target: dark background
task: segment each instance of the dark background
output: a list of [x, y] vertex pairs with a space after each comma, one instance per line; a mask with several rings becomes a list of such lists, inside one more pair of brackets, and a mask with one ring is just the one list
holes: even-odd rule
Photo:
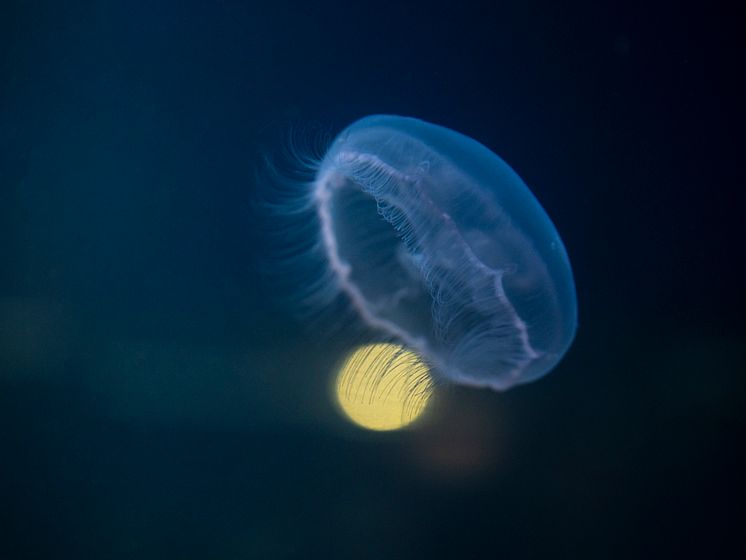
[[[2, 2], [0, 17], [0, 558], [544, 558], [725, 557], [742, 549], [746, 348], [743, 285], [743, 118], [743, 31], [738, 19], [717, 7], [657, 2], [138, 2]], [[441, 388], [430, 418], [417, 430], [378, 435], [358, 431], [338, 416], [329, 395], [330, 376], [343, 348], [323, 331], [309, 331], [273, 300], [272, 286], [259, 281], [258, 264], [268, 257], [253, 208], [260, 155], [279, 151], [288, 130], [321, 129], [333, 134], [355, 119], [374, 112], [411, 115], [459, 130], [483, 142], [510, 163], [534, 190], [561, 232], [575, 270], [581, 320], [575, 344], [557, 370], [539, 382], [504, 393]]]

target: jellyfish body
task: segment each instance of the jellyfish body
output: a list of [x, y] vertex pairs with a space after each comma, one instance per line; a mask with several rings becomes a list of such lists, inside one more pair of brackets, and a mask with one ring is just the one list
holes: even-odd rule
[[339, 133], [317, 165], [302, 206], [313, 210], [317, 229], [316, 255], [323, 261], [324, 277], [318, 283], [320, 290], [345, 296], [357, 319], [382, 336], [415, 350], [430, 366], [436, 376], [456, 383], [502, 390], [542, 377], [558, 363], [573, 341], [577, 319], [574, 281], [565, 248], [552, 222], [525, 184], [506, 163], [480, 143], [457, 132], [413, 118], [380, 115], [363, 118]]

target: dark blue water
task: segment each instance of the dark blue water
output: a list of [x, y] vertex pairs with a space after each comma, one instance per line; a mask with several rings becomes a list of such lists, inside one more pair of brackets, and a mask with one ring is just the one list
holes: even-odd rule
[[[745, 341], [739, 192], [744, 182], [738, 66], [744, 48], [733, 16], [717, 8], [642, 2], [536, 2], [455, 4], [451, 2], [159, 2], [4, 2], [0, 13], [0, 558], [367, 558], [720, 556], [737, 542], [744, 507]], [[335, 132], [359, 117], [374, 113], [412, 115], [471, 135], [510, 162], [551, 214], [573, 262], [579, 301], [579, 328], [573, 348], [552, 375], [508, 393], [442, 388], [432, 420], [415, 431], [370, 436], [346, 424], [329, 397], [330, 376], [346, 348], [338, 336], [311, 328], [275, 302], [274, 286], [261, 281], [266, 247], [255, 211], [256, 169], [262, 154], [280, 152], [289, 129]]]

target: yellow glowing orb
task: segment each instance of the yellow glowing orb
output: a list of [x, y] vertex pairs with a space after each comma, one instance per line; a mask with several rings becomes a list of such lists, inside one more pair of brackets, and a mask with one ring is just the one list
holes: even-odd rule
[[341, 409], [349, 419], [359, 426], [372, 430], [380, 431], [395, 430], [410, 424], [423, 413], [432, 393], [432, 379], [427, 366], [417, 354], [398, 345], [385, 343], [379, 343], [362, 346], [351, 353], [340, 368], [336, 381], [336, 396]]

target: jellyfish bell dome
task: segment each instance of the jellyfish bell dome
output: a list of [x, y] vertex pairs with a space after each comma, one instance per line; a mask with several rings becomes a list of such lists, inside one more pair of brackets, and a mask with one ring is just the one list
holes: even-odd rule
[[357, 320], [370, 329], [417, 352], [439, 378], [461, 384], [503, 390], [544, 376], [556, 365], [571, 345], [577, 325], [576, 296], [570, 263], [563, 244], [551, 220], [525, 184], [505, 162], [480, 143], [457, 132], [413, 118], [379, 115], [360, 119], [338, 134], [316, 167], [314, 179], [304, 188], [318, 228], [316, 245], [325, 270], [324, 290], [339, 293], [348, 301]]

